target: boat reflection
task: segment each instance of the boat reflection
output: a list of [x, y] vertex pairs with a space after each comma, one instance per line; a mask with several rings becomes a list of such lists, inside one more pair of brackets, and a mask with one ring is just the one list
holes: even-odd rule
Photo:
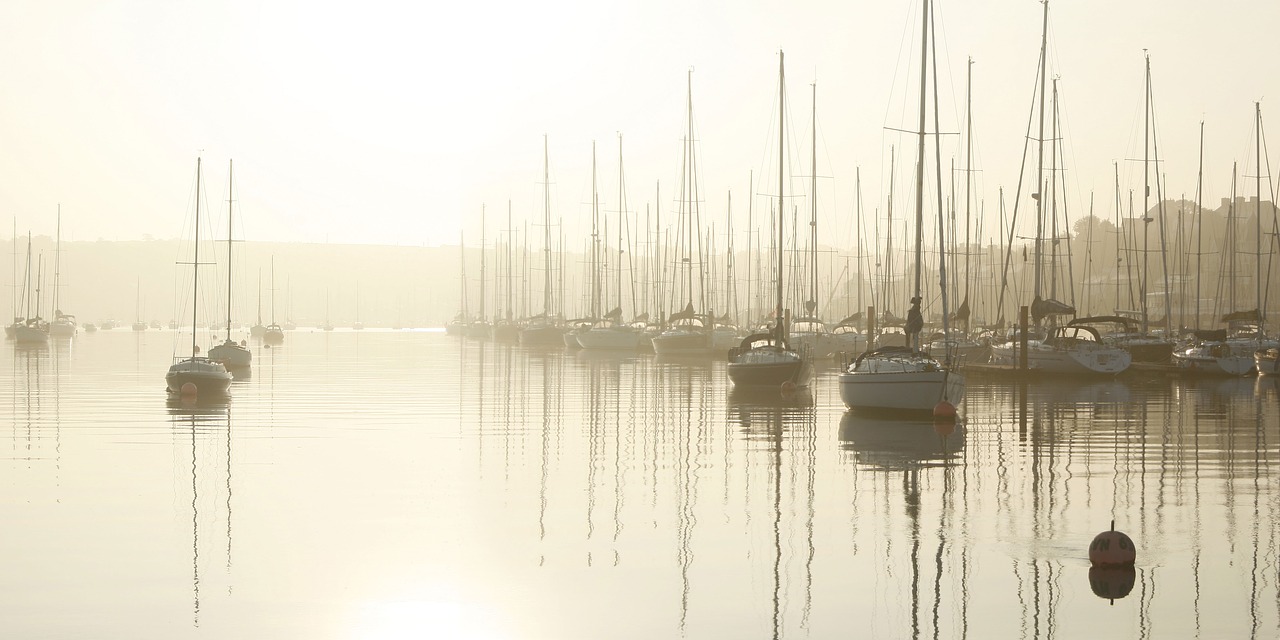
[[965, 445], [965, 427], [963, 422], [935, 422], [931, 420], [906, 419], [869, 415], [850, 410], [845, 412], [840, 420], [839, 437], [842, 448], [854, 452], [856, 460], [861, 464], [885, 470], [898, 470], [910, 468], [952, 466], [961, 458]]

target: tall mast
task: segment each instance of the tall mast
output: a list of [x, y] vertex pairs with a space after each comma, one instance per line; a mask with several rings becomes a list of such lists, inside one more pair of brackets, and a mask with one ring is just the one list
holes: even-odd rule
[[[1042, 290], [1042, 260], [1043, 214], [1044, 182], [1043, 178], [1044, 166], [1044, 118], [1045, 88], [1047, 72], [1046, 58], [1047, 48], [1048, 0], [1043, 0], [1043, 6], [1042, 45], [1040, 59], [1040, 69], [1038, 142], [1038, 160], [1036, 193], [1032, 195], [1036, 202], [1036, 237], [1034, 243], [1034, 294], [1036, 298], [1040, 298]], [[1041, 321], [1037, 320], [1037, 329]]]
[[198, 283], [199, 251], [199, 221], [201, 190], [201, 163], [202, 159], [198, 157], [197, 164], [195, 213], [195, 231], [194, 235], [195, 243], [193, 262], [193, 294], [192, 317], [192, 357], [196, 357], [197, 351], [196, 337], [197, 317]]
[[929, 0], [923, 0], [922, 21], [923, 25], [922, 36], [920, 98], [920, 107], [918, 121], [916, 199], [915, 261], [914, 290], [913, 297], [920, 297], [922, 288], [923, 216], [924, 176], [924, 164], [926, 140], [926, 121], [929, 21]]
[[811, 234], [810, 296], [805, 305], [807, 315], [817, 316], [818, 247], [816, 181], [816, 147], [817, 143], [816, 132], [816, 82], [811, 83], [813, 97], [811, 114], [812, 134], [813, 143], [811, 151], [811, 187], [810, 191], [811, 209], [811, 218], [810, 222]]
[[1262, 255], [1261, 250], [1261, 180], [1263, 168], [1261, 164], [1261, 146], [1262, 128], [1260, 102], [1255, 102], [1255, 121], [1256, 125], [1255, 146], [1255, 182], [1256, 194], [1255, 201], [1256, 205], [1255, 213], [1255, 306], [1257, 310], [1258, 330], [1260, 337], [1264, 319], [1264, 309], [1262, 293], [1261, 274]]
[[60, 299], [60, 203], [57, 209], [55, 257], [53, 300], [54, 318], [56, 319], [61, 315], [59, 297]]
[[[971, 238], [970, 231], [971, 217], [970, 206], [971, 202], [972, 148], [972, 99], [971, 82], [973, 59], [969, 56], [966, 69], [966, 123], [965, 184], [965, 200], [964, 212], [966, 221], [965, 230], [965, 280], [964, 301], [969, 300]], [[967, 319], [966, 329], [969, 325]]]
[[600, 318], [600, 299], [601, 295], [600, 270], [600, 236], [598, 230], [599, 218], [597, 184], [596, 141], [592, 140], [592, 215], [591, 248], [591, 317], [594, 321]]
[[228, 187], [228, 224], [227, 247], [228, 258], [227, 279], [227, 340], [231, 340], [232, 320], [232, 294], [233, 272], [231, 267], [232, 263], [232, 240], [233, 226], [232, 222], [233, 206], [233, 160], [229, 160]]
[[551, 312], [552, 273], [551, 268], [551, 231], [549, 205], [549, 160], [547, 146], [547, 135], [544, 133], [544, 192], [543, 196], [544, 212], [544, 315], [547, 321], [550, 322]]
[[[945, 233], [945, 214], [943, 206], [940, 139], [935, 135], [935, 169], [937, 194], [938, 230], [938, 251], [939, 289], [942, 312], [942, 326], [944, 336], [950, 337], [948, 311], [947, 280], [945, 256], [946, 252]], [[935, 45], [933, 65], [934, 123], [935, 132], [940, 131], [938, 100], [936, 47]], [[946, 362], [950, 364], [950, 349], [946, 349]], [[932, 14], [930, 10], [927, 17], [931, 24]], [[922, 203], [921, 214], [917, 217], [922, 219]]]
[[514, 247], [514, 241], [512, 235], [514, 231], [512, 224], [512, 203], [510, 199], [508, 201], [508, 229], [506, 266], [507, 276], [506, 274], [504, 314], [507, 321], [512, 321], [512, 299]]
[[1148, 279], [1148, 259], [1149, 237], [1147, 230], [1147, 224], [1151, 221], [1148, 216], [1150, 191], [1149, 182], [1149, 162], [1148, 155], [1150, 148], [1150, 55], [1144, 51], [1145, 66], [1144, 115], [1144, 192], [1142, 216], [1144, 241], [1143, 250], [1143, 265], [1140, 281], [1140, 295], [1142, 319], [1142, 331], [1146, 334], [1149, 330], [1149, 317], [1147, 305]]
[[485, 286], [486, 280], [485, 237], [485, 204], [482, 202], [482, 210], [480, 220], [481, 231], [480, 240], [480, 283], [479, 314], [478, 318], [482, 323], [485, 319], [485, 299], [486, 295]]
[[783, 235], [784, 223], [783, 208], [784, 204], [785, 128], [785, 86], [784, 53], [779, 51], [779, 144], [778, 148], [779, 162], [779, 172], [777, 248], [777, 261], [778, 269], [777, 273], [775, 319], [775, 330], [778, 337], [783, 339], [787, 334], [787, 329], [784, 325], [783, 308]]
[[1197, 235], [1196, 244], [1196, 278], [1195, 329], [1199, 330], [1201, 313], [1200, 302], [1201, 291], [1200, 286], [1202, 254], [1203, 220], [1202, 195], [1203, 167], [1204, 125], [1203, 119], [1200, 124], [1200, 133], [1198, 163], [1198, 170], [1196, 194], [1196, 229]]

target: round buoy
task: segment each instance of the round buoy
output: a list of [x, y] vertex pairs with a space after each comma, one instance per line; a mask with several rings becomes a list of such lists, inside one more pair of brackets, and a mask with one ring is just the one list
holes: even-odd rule
[[1113, 601], [1127, 596], [1134, 586], [1136, 578], [1136, 570], [1131, 567], [1103, 567], [1095, 566], [1090, 568], [1088, 575], [1091, 588], [1094, 594], [1101, 598]]
[[941, 400], [933, 409], [933, 415], [935, 419], [941, 419], [954, 420], [957, 414], [955, 406], [945, 400]]
[[797, 386], [793, 381], [786, 381], [781, 384], [781, 392], [785, 395], [789, 395], [793, 394], [796, 390]]
[[1136, 558], [1136, 548], [1131, 539], [1123, 532], [1115, 531], [1113, 520], [1111, 530], [1100, 533], [1094, 538], [1089, 547], [1089, 558], [1092, 565], [1096, 567], [1132, 567]]
[[197, 387], [194, 383], [190, 382], [186, 382], [181, 385], [180, 391], [181, 395], [186, 396], [195, 396], [197, 393]]

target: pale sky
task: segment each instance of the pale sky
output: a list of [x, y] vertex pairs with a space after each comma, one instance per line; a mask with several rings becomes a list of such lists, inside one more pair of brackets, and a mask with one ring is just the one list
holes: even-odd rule
[[[850, 245], [855, 169], [861, 167], [865, 210], [882, 206], [889, 143], [913, 159], [913, 144], [884, 127], [915, 128], [919, 2], [570, 2], [333, 2], [264, 0], [189, 1], [7, 0], [0, 7], [0, 207], [3, 226], [52, 236], [57, 205], [62, 204], [66, 240], [173, 238], [182, 233], [197, 154], [204, 157], [211, 205], [225, 211], [226, 161], [233, 158], [245, 240], [453, 245], [464, 227], [470, 244], [478, 238], [480, 205], [488, 204], [490, 241], [511, 199], [517, 223], [540, 219], [543, 134], [549, 135], [554, 215], [565, 218], [570, 247], [580, 245], [590, 196], [591, 141], [598, 143], [603, 208], [617, 209], [617, 133], [623, 134], [629, 210], [643, 212], [661, 181], [664, 216], [672, 216], [683, 131], [686, 71], [692, 67], [705, 220], [722, 224], [726, 192], [734, 192], [734, 216], [745, 227], [749, 171], [756, 171], [756, 192], [773, 193], [760, 182], [777, 183], [767, 155], [776, 143], [777, 51], [785, 50], [796, 171], [808, 172], [811, 82], [817, 81], [821, 223], [831, 244]], [[1151, 52], [1155, 106], [1167, 195], [1194, 197], [1199, 121], [1206, 120], [1205, 203], [1229, 195], [1232, 161], [1253, 176], [1253, 103], [1261, 99], [1264, 122], [1280, 119], [1266, 98], [1279, 95], [1273, 32], [1280, 16], [1277, 2], [1060, 0], [1050, 6], [1050, 72], [1058, 76], [1074, 219], [1093, 190], [1099, 215], [1112, 216], [1113, 162], [1142, 155], [1143, 48]], [[1039, 50], [1042, 5], [1034, 0], [940, 1], [938, 12], [942, 130], [962, 131], [965, 58], [974, 57], [974, 145], [990, 235], [997, 219], [997, 187], [1004, 186], [1012, 207]], [[1123, 188], [1141, 189], [1141, 163], [1121, 162]]]

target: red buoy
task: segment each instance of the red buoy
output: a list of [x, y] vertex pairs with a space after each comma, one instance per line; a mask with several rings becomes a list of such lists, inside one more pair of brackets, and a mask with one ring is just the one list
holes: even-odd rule
[[795, 393], [797, 386], [794, 382], [789, 380], [781, 383], [781, 391], [784, 396], [789, 396]]
[[953, 420], [956, 418], [957, 412], [955, 406], [945, 400], [941, 400], [933, 409], [933, 415], [935, 419], [946, 419]]
[[954, 417], [950, 418], [938, 418], [934, 420], [934, 431], [944, 438], [951, 436], [954, 432], [956, 427], [956, 421]]
[[1089, 547], [1089, 558], [1092, 565], [1096, 567], [1132, 567], [1136, 558], [1136, 548], [1131, 539], [1125, 533], [1114, 530], [1114, 520], [1111, 530], [1100, 533], [1094, 538]]
[[180, 392], [183, 397], [194, 397], [197, 393], [197, 386], [191, 382], [186, 382], [181, 385]]

